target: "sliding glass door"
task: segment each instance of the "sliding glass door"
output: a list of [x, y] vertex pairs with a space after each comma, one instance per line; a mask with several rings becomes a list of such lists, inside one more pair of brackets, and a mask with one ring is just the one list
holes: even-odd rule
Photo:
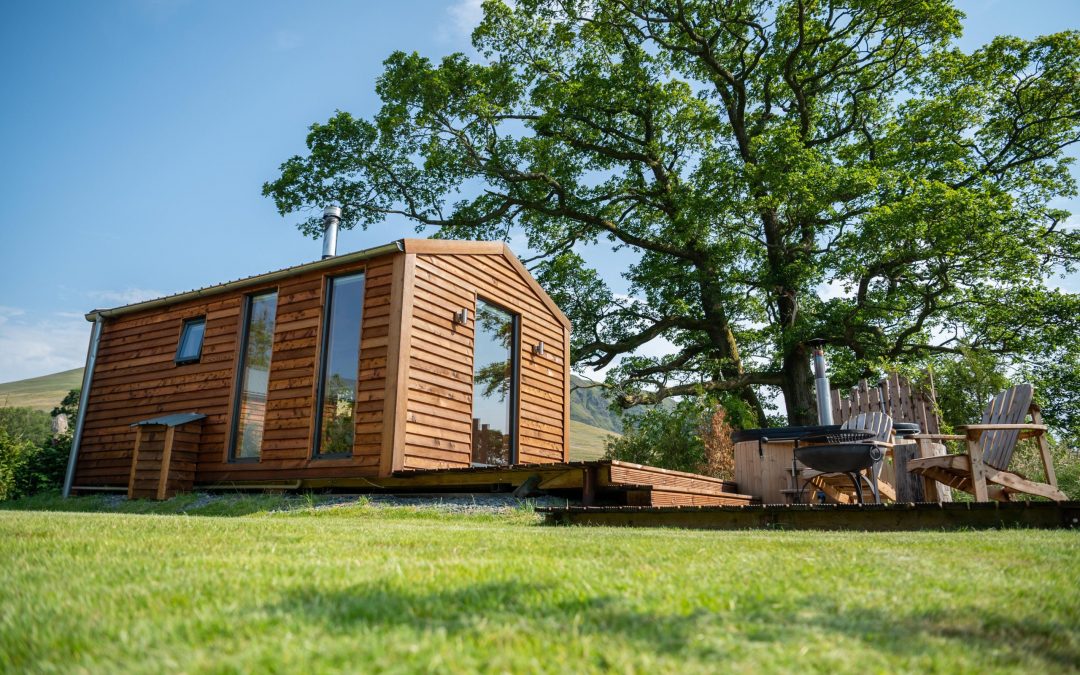
[[516, 461], [516, 420], [518, 389], [518, 370], [519, 316], [478, 298], [475, 323], [472, 452], [472, 463], [480, 465], [509, 465]]
[[362, 315], [364, 296], [364, 275], [360, 273], [330, 279], [327, 285], [318, 396], [314, 456], [320, 458], [351, 456], [354, 442], [355, 424], [355, 407], [360, 350]]
[[233, 415], [234, 422], [230, 442], [230, 460], [235, 461], [258, 461], [261, 451], [266, 411], [266, 402], [271, 361], [277, 298], [276, 290], [247, 297], [245, 301], [241, 356], [238, 378], [238, 394]]

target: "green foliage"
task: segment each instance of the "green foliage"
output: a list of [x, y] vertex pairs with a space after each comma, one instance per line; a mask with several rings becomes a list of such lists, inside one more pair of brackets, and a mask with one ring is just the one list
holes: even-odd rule
[[[704, 436], [711, 433], [714, 415], [718, 403], [716, 397], [684, 397], [672, 406], [653, 406], [639, 413], [623, 415], [623, 436], [610, 438], [605, 442], [605, 457], [687, 472], [708, 474], [710, 463], [709, 448]], [[759, 422], [754, 412], [737, 396], [728, 395], [718, 402], [725, 411], [725, 429], [719, 433], [728, 434], [731, 428], [746, 428], [756, 426]]]
[[0, 427], [0, 500], [13, 499], [30, 493], [30, 484], [28, 468], [38, 449], [30, 440], [10, 434], [7, 429]]
[[[1059, 489], [1074, 500], [1080, 500], [1080, 449], [1051, 436], [1049, 440], [1050, 450]], [[1009, 470], [1036, 481], [1046, 482], [1045, 470], [1037, 444], [1029, 440], [1018, 443]], [[1025, 498], [1021, 494], [1019, 498]]]
[[77, 416], [81, 395], [81, 388], [76, 388], [68, 391], [62, 400], [60, 404], [51, 411], [50, 415], [55, 418], [62, 414], [67, 416], [70, 425], [74, 425]]
[[[307, 155], [290, 158], [264, 190], [283, 214], [337, 202], [343, 206], [343, 227], [366, 227], [400, 215], [449, 238], [503, 239], [520, 232], [538, 255], [535, 273], [574, 322], [572, 359], [580, 368], [611, 366], [606, 384], [621, 407], [710, 392], [735, 392], [762, 417], [762, 388], [781, 388], [791, 422], [813, 419], [808, 338], [825, 337], [844, 377], [864, 376], [884, 362], [921, 365], [939, 354], [994, 353], [1022, 367], [1050, 367], [1078, 350], [1061, 337], [1080, 334], [1080, 298], [1053, 288], [1048, 280], [1080, 261], [1080, 231], [1060, 227], [1067, 215], [1049, 204], [1077, 194], [1065, 149], [1080, 137], [1080, 32], [1066, 31], [1029, 40], [1003, 36], [967, 54], [956, 46], [963, 16], [946, 0], [836, 3], [751, 0], [721, 3], [698, 0], [489, 0], [473, 40], [480, 59], [454, 53], [437, 62], [416, 54], [392, 53], [375, 88], [384, 106], [370, 121], [341, 112], [310, 129]], [[586, 260], [616, 250], [628, 260], [628, 296], [616, 295]], [[661, 336], [676, 347], [659, 358], [636, 355], [637, 349]], [[322, 229], [317, 212], [299, 226], [311, 235]], [[1070, 396], [1062, 420], [1078, 408]], [[846, 292], [823, 295], [824, 283]]]
[[935, 362], [932, 369], [936, 397], [942, 421], [950, 428], [980, 421], [989, 401], [998, 393], [1013, 385], [1001, 358], [991, 355], [966, 351], [958, 358], [940, 359]]
[[1056, 428], [1066, 442], [1076, 449], [1080, 449], [1080, 345], [1080, 335], [1073, 335], [1072, 345], [1064, 348], [1059, 345], [1051, 351], [1048, 358], [1040, 359], [1030, 367], [1031, 378], [1036, 384], [1036, 397], [1042, 409], [1045, 421]]
[[16, 408], [0, 408], [0, 427], [6, 430], [10, 436], [28, 441], [35, 445], [43, 445], [51, 436], [51, 425], [49, 413], [39, 410], [23, 407]]
[[67, 413], [70, 423], [67, 433], [53, 436], [51, 430], [50, 414], [43, 411], [26, 408], [0, 408], [0, 500], [16, 498], [61, 487], [70, 453], [73, 427], [78, 411], [79, 389], [70, 391], [52, 413], [52, 417]]
[[30, 494], [60, 488], [63, 484], [66, 469], [70, 456], [72, 437], [70, 432], [52, 438], [39, 448], [32, 461], [30, 468]]
[[686, 399], [678, 402], [673, 409], [655, 407], [640, 414], [624, 416], [623, 436], [608, 439], [605, 445], [605, 458], [621, 460], [665, 468], [690, 472], [696, 472], [705, 461], [705, 447], [698, 433], [699, 426], [707, 414], [706, 406], [694, 399]]

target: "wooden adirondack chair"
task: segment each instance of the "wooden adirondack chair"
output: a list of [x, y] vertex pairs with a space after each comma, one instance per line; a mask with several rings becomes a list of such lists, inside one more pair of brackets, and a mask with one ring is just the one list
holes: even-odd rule
[[[1045, 497], [1055, 501], [1064, 501], [1069, 498], [1059, 490], [1046, 436], [1047, 427], [1043, 425], [1040, 410], [1033, 402], [1033, 387], [1029, 384], [1020, 384], [998, 394], [990, 403], [983, 415], [982, 423], [957, 428], [963, 435], [941, 436], [947, 440], [962, 440], [966, 442], [967, 453], [914, 459], [908, 461], [908, 470], [961, 490], [974, 494], [977, 501], [1008, 501], [1011, 493], [1025, 493]], [[1047, 483], [1038, 483], [1008, 470], [1017, 441], [1036, 437], [1047, 479]], [[1030, 413], [1032, 422], [1025, 421]]]
[[[893, 448], [893, 420], [889, 415], [878, 412], [860, 413], [850, 418], [842, 424], [841, 430], [862, 430], [876, 434], [864, 442], [879, 445], [886, 453]], [[800, 480], [821, 490], [835, 501], [855, 501], [855, 491], [846, 473], [824, 473], [804, 467], [798, 471]], [[895, 494], [884, 485], [877, 483], [877, 475], [872, 478], [880, 495], [895, 500]], [[880, 474], [880, 462], [877, 467], [877, 473]]]

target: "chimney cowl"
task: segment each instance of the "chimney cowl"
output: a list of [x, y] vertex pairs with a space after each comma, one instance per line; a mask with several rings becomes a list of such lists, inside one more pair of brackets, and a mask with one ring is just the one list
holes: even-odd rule
[[340, 207], [331, 205], [324, 208], [323, 215], [323, 251], [322, 258], [324, 259], [336, 256], [338, 228], [341, 218], [342, 211]]

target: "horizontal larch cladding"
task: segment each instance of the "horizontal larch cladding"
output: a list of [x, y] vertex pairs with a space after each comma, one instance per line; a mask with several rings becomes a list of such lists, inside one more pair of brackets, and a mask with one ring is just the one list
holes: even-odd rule
[[[172, 412], [206, 413], [199, 444], [196, 483], [238, 480], [272, 480], [370, 475], [378, 473], [390, 310], [392, 254], [360, 263], [298, 275], [270, 285], [229, 292], [107, 320], [103, 329], [86, 412], [85, 425], [74, 482], [75, 486], [127, 486], [135, 435], [130, 423]], [[342, 460], [314, 460], [310, 458], [315, 387], [325, 276], [365, 270], [365, 293], [354, 457]], [[235, 388], [244, 295], [276, 288], [278, 296], [261, 462], [234, 464], [226, 461]], [[183, 319], [206, 315], [206, 329], [200, 362], [178, 366], [173, 361]]]
[[[520, 315], [520, 375], [518, 433], [518, 462], [536, 463], [566, 460], [568, 330], [562, 317], [518, 263], [493, 244], [424, 242], [412, 253], [407, 239], [402, 252], [305, 271], [270, 283], [223, 290], [214, 294], [105, 319], [86, 410], [74, 486], [128, 486], [135, 436], [131, 423], [169, 413], [196, 412], [206, 415], [198, 442], [195, 483], [383, 476], [395, 468], [411, 469], [468, 466], [471, 462], [474, 321], [459, 326], [453, 319], [454, 311], [468, 307], [473, 320], [478, 296]], [[353, 454], [350, 458], [311, 459], [317, 380], [325, 307], [326, 277], [361, 271], [366, 273]], [[231, 463], [227, 459], [236, 391], [245, 295], [276, 289], [278, 295], [266, 401], [256, 408], [264, 423], [260, 462]], [[174, 359], [184, 318], [207, 317], [202, 352], [199, 362], [176, 366]], [[545, 343], [542, 355], [533, 350], [538, 342]]]
[[[86, 409], [83, 434], [74, 484], [126, 486], [129, 478], [135, 437], [132, 422], [170, 413], [196, 411], [208, 415], [203, 424], [200, 445], [200, 461], [204, 448], [224, 447], [230, 395], [233, 385], [237, 332], [243, 296], [235, 294], [188, 302], [166, 309], [157, 309], [107, 320], [103, 328]], [[199, 363], [176, 366], [174, 360], [183, 319], [204, 315], [207, 323]]]
[[[412, 292], [412, 315], [408, 331], [408, 383], [403, 467], [409, 469], [469, 466], [471, 459], [471, 432], [473, 377], [473, 321], [461, 326], [453, 321], [454, 310], [468, 307], [474, 313], [476, 297], [486, 299], [519, 314], [521, 324], [519, 352], [521, 359], [520, 384], [519, 461], [524, 463], [565, 461], [565, 376], [564, 351], [566, 332], [553, 313], [505, 256], [476, 254], [418, 254], [416, 260]], [[534, 354], [533, 346], [543, 340], [544, 354]]]

